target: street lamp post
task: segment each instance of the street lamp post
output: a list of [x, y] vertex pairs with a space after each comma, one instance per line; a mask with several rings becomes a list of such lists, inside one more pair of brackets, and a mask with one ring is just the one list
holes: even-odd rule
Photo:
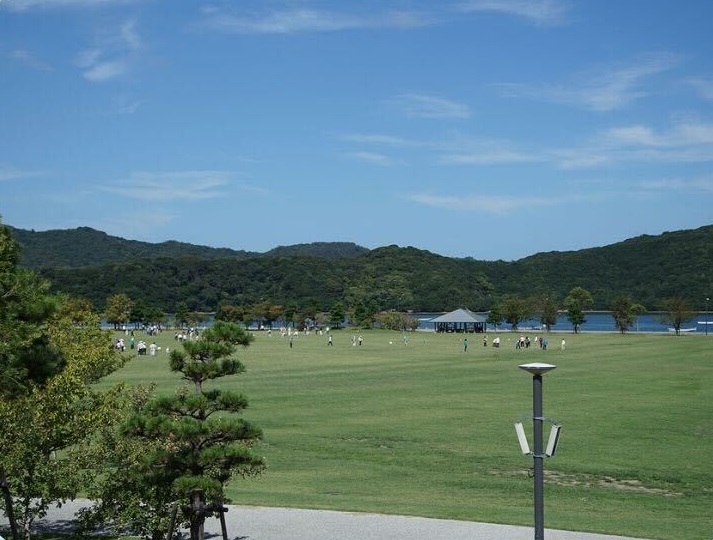
[[544, 469], [543, 426], [544, 419], [542, 409], [542, 375], [556, 368], [556, 365], [541, 363], [520, 364], [519, 368], [533, 375], [533, 429], [534, 447], [533, 452], [534, 484], [534, 512], [535, 540], [544, 540]]
[[706, 296], [706, 303], [705, 322], [705, 334], [707, 337], [708, 333], [708, 325], [709, 323], [708, 318], [709, 306], [709, 302], [710, 298]]

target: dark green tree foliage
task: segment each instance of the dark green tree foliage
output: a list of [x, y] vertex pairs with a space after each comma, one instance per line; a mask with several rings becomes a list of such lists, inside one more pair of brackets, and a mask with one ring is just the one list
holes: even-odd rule
[[489, 312], [486, 322], [492, 325], [498, 326], [502, 324], [504, 317], [502, 313], [500, 304], [495, 304]]
[[666, 299], [662, 302], [662, 306], [665, 312], [661, 317], [661, 321], [665, 324], [667, 324], [674, 328], [676, 335], [680, 335], [681, 328], [685, 322], [693, 320], [696, 314], [696, 312], [691, 309], [687, 301], [679, 296], [677, 296], [672, 298]]
[[60, 371], [64, 361], [49, 341], [47, 331], [48, 322], [59, 306], [59, 299], [49, 294], [49, 284], [32, 272], [19, 267], [20, 246], [12, 237], [9, 229], [0, 223], [0, 397], [10, 397], [28, 393], [32, 384], [42, 384], [50, 377]]
[[[204, 387], [215, 379], [239, 374], [245, 370], [243, 364], [233, 356], [238, 346], [247, 347], [254, 338], [240, 327], [232, 323], [218, 321], [197, 340], [184, 342], [184, 351], [172, 350], [170, 358], [170, 370], [182, 373], [182, 378], [193, 387], [182, 386], [174, 396], [156, 398], [149, 403], [144, 414], [136, 415], [129, 432], [148, 439], [173, 441], [169, 448], [158, 448], [150, 458], [158, 475], [155, 481], [163, 485], [170, 485], [173, 499], [186, 501], [191, 490], [202, 489], [209, 501], [224, 501], [224, 484], [236, 475], [252, 475], [260, 473], [265, 465], [262, 458], [254, 454], [253, 447], [262, 437], [261, 430], [240, 416], [247, 406], [247, 399], [239, 393]], [[194, 535], [203, 517], [188, 513], [187, 517]]]
[[110, 410], [115, 392], [94, 392], [91, 386], [102, 377], [121, 366], [121, 361], [112, 349], [110, 335], [100, 330], [98, 316], [91, 312], [89, 302], [50, 296], [47, 284], [32, 273], [18, 267], [19, 246], [0, 223], [0, 450], [0, 488], [3, 512], [7, 515], [13, 538], [18, 538], [20, 528], [25, 539], [30, 539], [33, 522], [44, 515], [50, 505], [75, 497], [82, 486], [83, 472], [71, 454], [91, 443], [93, 433], [98, 425], [106, 425], [105, 411]]
[[631, 298], [625, 296], [621, 296], [615, 299], [611, 307], [612, 317], [613, 317], [616, 329], [622, 334], [629, 330], [633, 325], [636, 319], [636, 317], [646, 312], [645, 307], [640, 304], [634, 303]]
[[556, 301], [549, 295], [548, 295], [535, 301], [539, 313], [540, 323], [544, 326], [547, 332], [549, 332], [552, 326], [556, 324], [558, 316], [558, 306]]
[[504, 320], [511, 325], [512, 330], [517, 330], [520, 322], [529, 316], [529, 312], [527, 302], [520, 298], [514, 296], [510, 296], [506, 298], [501, 307]]
[[[617, 296], [629, 295], [652, 309], [662, 299], [681, 294], [697, 310], [713, 289], [713, 225], [693, 230], [671, 232], [656, 236], [642, 236], [608, 246], [575, 251], [541, 253], [513, 262], [450, 258], [410, 247], [387, 246], [371, 250], [355, 247], [345, 250], [339, 245], [304, 245], [295, 250], [280, 248], [266, 254], [235, 254], [203, 247], [198, 253], [187, 249], [191, 246], [174, 243], [170, 252], [157, 249], [164, 244], [147, 244], [135, 251], [136, 243], [85, 230], [38, 233], [23, 231], [22, 243], [33, 256], [26, 259], [26, 266], [42, 269], [42, 274], [51, 281], [54, 290], [90, 299], [97, 310], [103, 310], [108, 296], [121, 292], [172, 313], [179, 302], [185, 302], [189, 310], [214, 311], [221, 302], [241, 307], [266, 301], [285, 306], [293, 302], [302, 308], [315, 299], [318, 311], [328, 310], [335, 301], [344, 301], [348, 312], [361, 300], [373, 314], [382, 310], [445, 311], [465, 306], [476, 311], [487, 311], [509, 294], [523, 298], [548, 294], [564, 299], [575, 286], [589, 291], [595, 300], [591, 309], [607, 309]], [[63, 265], [64, 256], [71, 256], [72, 261]]]
[[572, 323], [575, 333], [578, 333], [580, 326], [586, 322], [585, 310], [591, 309], [594, 301], [590, 292], [581, 287], [574, 287], [569, 293], [564, 302], [564, 306], [567, 311], [567, 318]]

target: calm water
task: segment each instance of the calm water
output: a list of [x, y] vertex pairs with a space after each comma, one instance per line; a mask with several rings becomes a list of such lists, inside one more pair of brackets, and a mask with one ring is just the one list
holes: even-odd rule
[[[616, 331], [612, 315], [608, 312], [591, 312], [586, 314], [586, 322], [580, 326], [580, 331], [589, 332], [609, 332]], [[637, 318], [630, 331], [651, 332], [668, 332], [669, 325], [665, 324], [660, 321], [662, 313], [653, 312], [644, 314]], [[713, 314], [709, 314], [706, 320], [706, 313], [700, 313], [682, 325], [681, 330], [696, 329], [690, 333], [705, 333], [707, 325], [709, 333], [713, 334]], [[444, 313], [413, 313], [420, 321], [419, 330], [433, 330], [433, 324], [428, 322], [431, 318], [439, 316]], [[564, 314], [560, 314], [556, 324], [551, 328], [555, 331], [573, 331], [572, 325]], [[520, 330], [529, 330], [540, 329], [540, 323], [538, 319], [528, 319], [521, 322], [518, 326]], [[498, 330], [505, 331], [510, 329], [510, 324], [499, 325]], [[494, 327], [488, 324], [487, 331], [495, 331]], [[709, 324], [704, 323], [708, 320]], [[486, 316], [488, 314], [480, 314]]]
[[[612, 316], [609, 312], [589, 312], [586, 316], [586, 322], [580, 326], [580, 331], [589, 332], [612, 332], [616, 330]], [[668, 332], [668, 325], [659, 322], [662, 314], [658, 312], [652, 312], [639, 316], [630, 330], [632, 332]], [[709, 313], [707, 319], [706, 314], [702, 312], [682, 325], [682, 330], [687, 330], [687, 333], [705, 333], [706, 327], [713, 336], [713, 313]], [[443, 314], [443, 312], [435, 313], [412, 313], [419, 321], [419, 330], [434, 330], [434, 325], [429, 320]], [[552, 327], [552, 331], [560, 331], [569, 332], [573, 331], [573, 327], [564, 314], [560, 314], [556, 324]], [[539, 319], [526, 319], [518, 325], [519, 331], [529, 331], [541, 330]], [[202, 327], [210, 326], [213, 322], [213, 314], [210, 314], [207, 320], [201, 323]], [[504, 324], [498, 327], [499, 331], [510, 331], [510, 325]], [[112, 328], [106, 321], [102, 321], [102, 328]], [[273, 326], [278, 329], [283, 323], [276, 321]], [[488, 325], [486, 331], [495, 331], [494, 326]], [[486, 318], [488, 313], [480, 313]], [[708, 319], [709, 325], [705, 325]]]

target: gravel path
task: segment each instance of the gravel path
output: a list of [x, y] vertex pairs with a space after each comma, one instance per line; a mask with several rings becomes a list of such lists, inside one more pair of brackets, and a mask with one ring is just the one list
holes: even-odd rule
[[[459, 521], [365, 513], [261, 507], [230, 506], [226, 516], [228, 535], [231, 540], [531, 540], [534, 535], [533, 528]], [[46, 519], [38, 523], [38, 528], [45, 530], [69, 530], [74, 513], [87, 501], [74, 501], [66, 504], [60, 509], [52, 509]], [[546, 529], [545, 540], [639, 540], [626, 537]], [[220, 521], [216, 519], [207, 519], [205, 529], [208, 537], [214, 540], [220, 540]], [[0, 516], [0, 527], [6, 528], [6, 519]]]

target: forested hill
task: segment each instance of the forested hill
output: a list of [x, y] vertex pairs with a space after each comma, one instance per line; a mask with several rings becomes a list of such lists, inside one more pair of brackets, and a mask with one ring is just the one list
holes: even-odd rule
[[[12, 230], [26, 252], [25, 265], [37, 269], [52, 282], [54, 290], [88, 298], [101, 310], [108, 295], [123, 292], [135, 299], [171, 312], [183, 301], [193, 310], [214, 311], [220, 303], [243, 305], [266, 301], [286, 306], [311, 304], [326, 309], [333, 303], [368, 303], [382, 309], [440, 311], [463, 307], [485, 311], [510, 294], [523, 298], [547, 297], [560, 303], [573, 287], [583, 287], [593, 294], [596, 309], [608, 309], [615, 297], [624, 295], [652, 310], [660, 307], [662, 300], [680, 295], [698, 310], [713, 293], [713, 225], [696, 229], [639, 237], [608, 246], [575, 251], [541, 253], [513, 262], [448, 258], [411, 247], [389, 246], [370, 250], [351, 244], [320, 243], [278, 248], [265, 254], [223, 250], [177, 243], [147, 244], [119, 239], [88, 229], [63, 232], [74, 238], [74, 244], [62, 238], [62, 231], [54, 231], [54, 243], [46, 240], [40, 247], [31, 243], [40, 233]], [[101, 254], [114, 253], [115, 261], [100, 265]], [[58, 255], [62, 250], [73, 252], [73, 257]]]
[[14, 237], [22, 247], [22, 265], [31, 269], [61, 268], [78, 268], [102, 265], [137, 259], [176, 258], [188, 257], [208, 260], [227, 259], [240, 260], [261, 256], [315, 256], [327, 258], [350, 257], [362, 254], [369, 250], [354, 244], [345, 242], [302, 244], [291, 246], [281, 246], [264, 253], [210, 247], [172, 241], [157, 243], [150, 243], [124, 239], [87, 227], [66, 230], [32, 231], [18, 229], [8, 226]]

